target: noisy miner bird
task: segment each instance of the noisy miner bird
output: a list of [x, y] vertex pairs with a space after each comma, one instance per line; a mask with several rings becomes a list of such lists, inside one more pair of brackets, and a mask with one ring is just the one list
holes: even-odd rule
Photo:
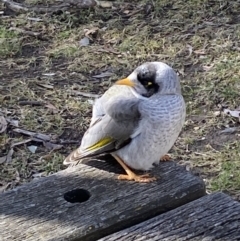
[[[110, 153], [126, 171], [127, 175], [119, 175], [117, 179], [124, 180], [133, 180], [137, 182], [150, 182], [156, 179], [148, 174], [142, 175], [135, 174], [130, 168], [138, 170], [149, 171], [154, 165], [159, 163], [159, 158], [165, 155], [171, 148], [174, 144], [184, 124], [186, 112], [185, 102], [181, 93], [181, 86], [177, 74], [171, 67], [164, 63], [160, 62], [147, 62], [136, 68], [127, 78], [118, 81], [100, 98], [95, 103], [93, 107], [93, 114], [90, 126], [84, 135], [81, 144], [79, 148], [71, 153], [64, 161], [66, 165], [83, 159], [106, 153]], [[123, 87], [121, 91], [118, 87], [119, 85]]]

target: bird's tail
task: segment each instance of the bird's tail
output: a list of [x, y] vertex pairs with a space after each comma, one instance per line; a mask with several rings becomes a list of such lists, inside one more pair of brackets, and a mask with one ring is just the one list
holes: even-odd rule
[[69, 165], [80, 160], [81, 160], [82, 156], [81, 151], [80, 153], [80, 148], [78, 148], [72, 152], [67, 156], [63, 162], [64, 165]]
[[102, 154], [101, 152], [99, 153], [97, 152], [99, 151], [93, 151], [90, 149], [88, 149], [82, 150], [80, 145], [80, 147], [73, 151], [67, 156], [63, 162], [64, 165], [77, 164], [82, 161], [92, 157], [99, 156], [97, 155]]

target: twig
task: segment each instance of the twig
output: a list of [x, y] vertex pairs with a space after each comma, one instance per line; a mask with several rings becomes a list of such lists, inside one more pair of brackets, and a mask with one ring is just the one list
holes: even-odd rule
[[0, 116], [0, 133], [6, 132], [5, 131], [7, 128], [8, 123], [7, 122], [4, 116]]
[[59, 143], [62, 144], [80, 144], [80, 142], [79, 141], [71, 140], [64, 140], [60, 139]]
[[[79, 141], [72, 140], [68, 140], [60, 139], [58, 140], [54, 138], [51, 138], [51, 135], [48, 135], [34, 132], [18, 128], [13, 129], [13, 131], [21, 134], [23, 134], [31, 137], [31, 139], [28, 139], [24, 141], [13, 144], [11, 147], [15, 147], [14, 146], [23, 144], [27, 143], [31, 141], [39, 142], [43, 142], [46, 144], [44, 144], [45, 146], [52, 145], [55, 149], [58, 148], [64, 144], [79, 144]], [[57, 144], [59, 143], [60, 145]]]
[[26, 30], [20, 28], [14, 27], [12, 27], [8, 30], [13, 31], [17, 31], [17, 32], [32, 36], [37, 37], [41, 36], [40, 35], [40, 33]]
[[14, 128], [16, 129], [13, 129], [13, 131], [18, 133], [23, 134], [30, 136], [34, 138], [40, 139], [44, 141], [49, 141], [51, 140], [51, 136], [39, 133], [29, 131], [18, 128]]
[[39, 22], [44, 21], [40, 18], [27, 17], [28, 20], [33, 21]]
[[29, 105], [36, 106], [40, 106], [44, 105], [44, 103], [39, 101], [19, 101], [18, 104], [21, 105]]
[[121, 54], [121, 53], [116, 51], [112, 49], [97, 49], [98, 52], [111, 53], [117, 55]]
[[4, 3], [5, 3], [6, 7], [14, 11], [15, 12], [21, 13], [25, 13], [31, 11], [38, 13], [44, 13], [42, 14], [48, 13], [52, 13], [60, 11], [65, 11], [73, 9], [75, 10], [87, 8], [91, 8], [97, 5], [96, 1], [94, 0], [70, 0], [62, 1], [62, 3], [61, 4], [43, 7], [38, 6], [36, 7], [26, 6], [22, 4], [9, 0], [0, 0], [1, 1]]
[[11, 148], [12, 148], [19, 145], [25, 144], [32, 141], [32, 139], [27, 139], [22, 141], [14, 143], [11, 144]]
[[80, 95], [85, 97], [98, 98], [99, 98], [99, 95], [90, 93], [80, 92], [82, 91], [71, 90], [70, 92], [71, 94]]
[[140, 9], [136, 10], [128, 14], [127, 13], [127, 17], [130, 17], [141, 12], [143, 9]]
[[1, 0], [8, 8], [15, 12], [24, 13], [24, 12], [28, 12], [30, 10], [26, 7], [25, 7], [18, 3], [14, 2], [10, 0]]

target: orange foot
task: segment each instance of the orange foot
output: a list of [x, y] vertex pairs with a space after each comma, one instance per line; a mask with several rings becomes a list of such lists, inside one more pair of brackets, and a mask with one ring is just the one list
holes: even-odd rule
[[121, 180], [126, 180], [139, 182], [144, 183], [148, 183], [158, 180], [154, 177], [152, 177], [148, 174], [140, 175], [138, 175], [132, 172], [130, 173], [127, 174], [129, 175], [125, 175], [123, 174], [118, 176], [118, 179]]
[[166, 154], [167, 155], [162, 156], [160, 159], [160, 161], [170, 161], [171, 159], [171, 157], [170, 156]]
[[127, 174], [128, 175], [124, 174], [118, 176], [119, 181], [120, 180], [127, 180], [139, 182], [145, 183], [149, 183], [154, 181], [157, 179], [154, 177], [152, 177], [148, 174], [142, 175], [138, 175], [133, 172], [124, 162], [122, 159], [115, 154], [112, 154], [112, 155], [123, 168]]

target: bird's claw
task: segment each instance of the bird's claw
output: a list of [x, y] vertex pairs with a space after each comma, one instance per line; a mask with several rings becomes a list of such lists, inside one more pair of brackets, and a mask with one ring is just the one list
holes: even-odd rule
[[144, 183], [148, 183], [158, 180], [154, 177], [152, 177], [148, 174], [140, 175], [132, 174], [130, 175], [119, 175], [118, 178], [120, 180], [126, 180], [138, 182]]
[[170, 156], [166, 154], [167, 155], [162, 156], [160, 159], [160, 161], [170, 161], [171, 159], [171, 157]]

